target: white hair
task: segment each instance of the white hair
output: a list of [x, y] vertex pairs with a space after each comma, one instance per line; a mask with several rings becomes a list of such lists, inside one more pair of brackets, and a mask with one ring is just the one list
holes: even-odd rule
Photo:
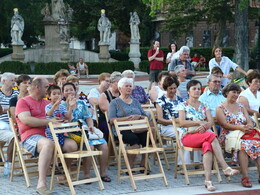
[[117, 71], [113, 72], [110, 76], [110, 82], [113, 83], [121, 79], [122, 78], [122, 74], [120, 72]]
[[174, 71], [176, 74], [180, 72], [183, 67], [185, 70], [185, 66], [183, 65], [177, 65], [174, 69]]
[[182, 46], [179, 51], [179, 55], [183, 54], [184, 52], [188, 52], [190, 55], [190, 50], [188, 46]]
[[125, 72], [124, 70], [122, 74], [124, 78], [125, 77], [127, 77], [125, 76], [129, 74], [132, 75], [134, 79], [135, 77], [135, 73], [131, 70], [125, 70]]
[[2, 84], [4, 80], [7, 81], [11, 80], [15, 78], [15, 74], [14, 73], [6, 72], [2, 75], [1, 80]]
[[118, 88], [122, 88], [123, 87], [125, 83], [130, 83], [133, 87], [133, 79], [131, 78], [124, 77], [120, 79], [118, 83]]

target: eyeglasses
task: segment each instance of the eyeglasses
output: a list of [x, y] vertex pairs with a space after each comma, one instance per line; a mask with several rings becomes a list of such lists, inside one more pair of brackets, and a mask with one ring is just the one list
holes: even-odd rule
[[221, 83], [221, 81], [210, 81], [216, 84], [217, 83]]

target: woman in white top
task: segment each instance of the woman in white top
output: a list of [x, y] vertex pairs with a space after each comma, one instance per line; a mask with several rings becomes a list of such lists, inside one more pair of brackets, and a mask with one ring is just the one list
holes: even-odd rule
[[232, 79], [232, 74], [230, 74], [230, 69], [231, 67], [234, 71], [236, 70], [246, 75], [246, 72], [242, 69], [235, 63], [231, 61], [228, 57], [224, 56], [222, 56], [222, 48], [217, 46], [218, 47], [214, 47], [212, 51], [212, 56], [215, 56], [209, 61], [210, 75], [211, 73], [212, 68], [216, 66], [220, 67], [223, 72], [224, 73], [223, 78], [221, 82], [221, 85], [225, 86], [228, 82], [229, 79]]
[[172, 61], [178, 57], [178, 55], [176, 55], [176, 51], [178, 50], [177, 47], [178, 46], [174, 43], [170, 43], [168, 47], [169, 51], [169, 52], [166, 57], [166, 63], [168, 63], [168, 64]]
[[250, 115], [252, 115], [255, 113], [259, 114], [260, 102], [260, 90], [259, 92], [260, 86], [260, 73], [259, 73], [255, 71], [253, 72], [252, 72], [247, 75], [246, 82], [249, 86], [247, 89], [240, 93], [240, 95], [238, 101], [240, 103], [245, 107]]
[[163, 72], [159, 73], [158, 78], [159, 83], [158, 84], [160, 85], [156, 86], [153, 86], [149, 93], [150, 99], [153, 102], [151, 103], [155, 103], [160, 96], [161, 98], [161, 96], [166, 94], [166, 92], [163, 88], [163, 82], [166, 77], [170, 75], [169, 72], [165, 71], [161, 71]]

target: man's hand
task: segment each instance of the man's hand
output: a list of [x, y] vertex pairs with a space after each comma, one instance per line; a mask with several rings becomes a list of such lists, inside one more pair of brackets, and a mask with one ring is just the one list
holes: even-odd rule
[[55, 118], [49, 119], [49, 122], [51, 122], [55, 124], [61, 123], [64, 121], [62, 120], [58, 117], [53, 117]]

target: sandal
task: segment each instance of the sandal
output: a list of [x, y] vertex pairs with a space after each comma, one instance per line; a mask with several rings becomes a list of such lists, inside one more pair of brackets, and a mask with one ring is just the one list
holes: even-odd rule
[[205, 188], [209, 191], [214, 191], [217, 189], [212, 185], [212, 181], [206, 181], [205, 179]]
[[100, 178], [102, 179], [101, 180], [105, 182], [111, 182], [111, 180], [108, 176], [104, 176]]
[[225, 176], [228, 177], [233, 176], [241, 172], [238, 170], [233, 169], [230, 167], [228, 167], [224, 170], [223, 171]]
[[53, 193], [45, 186], [43, 187], [37, 188], [36, 192], [41, 195], [50, 195]]
[[248, 177], [244, 177], [241, 179], [241, 183], [243, 187], [251, 188], [252, 186], [251, 182], [250, 182]]

